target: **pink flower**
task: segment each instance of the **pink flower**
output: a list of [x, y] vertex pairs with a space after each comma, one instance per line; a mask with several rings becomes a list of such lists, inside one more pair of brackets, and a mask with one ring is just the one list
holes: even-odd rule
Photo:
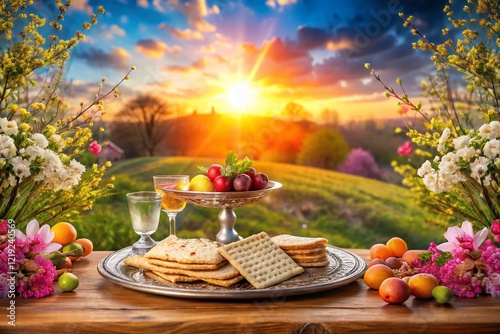
[[402, 105], [398, 111], [399, 114], [402, 115], [406, 114], [409, 110], [410, 108], [406, 105]]
[[40, 228], [37, 220], [33, 220], [28, 223], [26, 230], [26, 234], [17, 229], [16, 228], [15, 234], [16, 232], [16, 238], [25, 241], [29, 238], [34, 240], [35, 235], [39, 235], [45, 244], [43, 248], [40, 249], [40, 253], [48, 253], [61, 249], [62, 245], [58, 243], [51, 243], [54, 237], [54, 233], [50, 231], [49, 225], [45, 224]]
[[474, 235], [472, 224], [468, 221], [464, 221], [461, 227], [456, 226], [448, 227], [447, 231], [445, 232], [444, 236], [448, 241], [437, 246], [438, 250], [452, 252], [456, 249], [460, 247], [471, 250], [478, 250], [479, 248], [486, 238], [488, 234], [488, 229], [484, 228], [478, 232]]
[[397, 153], [400, 155], [409, 155], [412, 153], [412, 149], [411, 142], [409, 141], [407, 141], [397, 149]]
[[89, 145], [88, 149], [92, 154], [96, 155], [100, 152], [102, 147], [101, 146], [96, 140], [93, 140]]
[[500, 221], [498, 220], [493, 220], [491, 227], [491, 231], [495, 236], [500, 235]]
[[485, 279], [485, 292], [491, 294], [493, 297], [500, 298], [500, 274], [496, 273], [489, 276], [489, 277]]

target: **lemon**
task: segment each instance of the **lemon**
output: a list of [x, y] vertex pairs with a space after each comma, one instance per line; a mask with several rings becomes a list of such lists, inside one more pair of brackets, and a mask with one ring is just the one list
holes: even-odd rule
[[189, 184], [189, 191], [209, 192], [213, 192], [215, 190], [212, 181], [205, 175], [199, 174], [192, 178]]

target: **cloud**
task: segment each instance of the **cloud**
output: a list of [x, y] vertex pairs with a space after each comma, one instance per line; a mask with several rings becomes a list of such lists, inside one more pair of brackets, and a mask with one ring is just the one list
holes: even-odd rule
[[296, 0], [266, 0], [266, 5], [268, 5], [270, 7], [275, 8], [281, 6], [283, 6], [296, 3]]
[[207, 10], [206, 1], [204, 0], [196, 0], [194, 1], [188, 1], [180, 5], [180, 9], [186, 16], [188, 20], [189, 25], [199, 31], [206, 32], [212, 32], [216, 31], [216, 27], [205, 20], [204, 17], [208, 15], [209, 11]]
[[[306, 80], [310, 75], [312, 71], [312, 58], [310, 54], [305, 51], [295, 47], [292, 43], [286, 43], [280, 38], [274, 38], [260, 48], [248, 43], [242, 45], [246, 67], [246, 72], [251, 74], [256, 66], [254, 80], [261, 80], [271, 85], [282, 85], [297, 84]], [[262, 61], [258, 60], [262, 57]]]
[[140, 39], [136, 44], [135, 49], [139, 52], [149, 57], [154, 58], [161, 58], [165, 53], [173, 54], [177, 54], [183, 50], [179, 45], [169, 46], [162, 42], [152, 39]]
[[112, 40], [117, 36], [125, 36], [126, 34], [125, 30], [115, 24], [114, 24], [110, 26], [108, 26], [104, 25], [100, 26], [100, 34], [103, 39], [108, 40]]
[[203, 57], [198, 59], [194, 61], [189, 65], [185, 66], [176, 65], [166, 66], [164, 70], [168, 73], [169, 72], [190, 73], [198, 71], [202, 71], [211, 66], [222, 63], [227, 61], [219, 55], [215, 55], [210, 57]]
[[122, 71], [124, 70], [128, 70], [131, 66], [130, 62], [132, 57], [130, 55], [126, 50], [120, 47], [114, 47], [107, 53], [100, 49], [95, 48], [91, 48], [86, 52], [75, 53], [75, 57], [82, 59], [86, 62], [86, 64], [92, 67], [103, 68], [111, 68]]
[[179, 39], [184, 40], [203, 40], [204, 38], [203, 34], [201, 32], [187, 28], [187, 29], [183, 30], [173, 27], [165, 23], [162, 23], [159, 25], [159, 29], [164, 30], [171, 34], [173, 36]]

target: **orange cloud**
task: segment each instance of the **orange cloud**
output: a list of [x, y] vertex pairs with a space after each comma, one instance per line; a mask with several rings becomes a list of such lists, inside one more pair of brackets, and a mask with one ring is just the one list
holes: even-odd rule
[[275, 8], [279, 6], [283, 6], [296, 3], [296, 0], [267, 0], [266, 3], [269, 7]]
[[203, 40], [204, 38], [203, 34], [201, 32], [194, 30], [189, 29], [182, 30], [171, 26], [164, 23], [159, 24], [159, 29], [165, 30], [173, 36], [179, 39], [186, 40]]
[[136, 44], [135, 49], [139, 52], [149, 57], [156, 58], [160, 58], [167, 53], [172, 54], [176, 54], [183, 50], [180, 46], [175, 45], [171, 47], [164, 43], [153, 39], [145, 39], [139, 40]]

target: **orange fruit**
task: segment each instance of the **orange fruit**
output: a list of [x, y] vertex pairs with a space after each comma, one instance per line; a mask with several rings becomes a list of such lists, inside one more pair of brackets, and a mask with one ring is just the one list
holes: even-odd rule
[[61, 244], [63, 246], [75, 241], [75, 240], [77, 236], [77, 232], [74, 226], [69, 223], [65, 222], [61, 222], [56, 224], [49, 230], [54, 233], [54, 237], [52, 241], [52, 242]]
[[431, 274], [423, 273], [412, 275], [408, 282], [411, 292], [415, 297], [424, 299], [432, 297], [432, 290], [439, 284], [437, 278]]
[[405, 241], [401, 238], [397, 237], [394, 237], [387, 241], [386, 245], [390, 250], [391, 251], [393, 256], [399, 258], [401, 258], [406, 251], [408, 251], [408, 247]]
[[426, 250], [408, 250], [403, 254], [402, 258], [409, 266], [413, 266], [412, 265], [413, 260], [418, 258], [418, 255], [426, 252]]
[[382, 282], [386, 279], [390, 277], [395, 277], [393, 272], [388, 266], [381, 264], [375, 264], [366, 270], [364, 274], [364, 281], [366, 285], [372, 289], [378, 290]]
[[374, 244], [370, 249], [369, 251], [371, 260], [378, 258], [384, 260], [384, 261], [388, 258], [392, 256], [393, 256], [391, 251], [390, 250], [386, 245], [382, 244]]
[[76, 239], [74, 242], [79, 244], [83, 247], [84, 251], [82, 255], [84, 257], [90, 254], [93, 250], [93, 245], [92, 241], [86, 238], [78, 238], [80, 239]]

